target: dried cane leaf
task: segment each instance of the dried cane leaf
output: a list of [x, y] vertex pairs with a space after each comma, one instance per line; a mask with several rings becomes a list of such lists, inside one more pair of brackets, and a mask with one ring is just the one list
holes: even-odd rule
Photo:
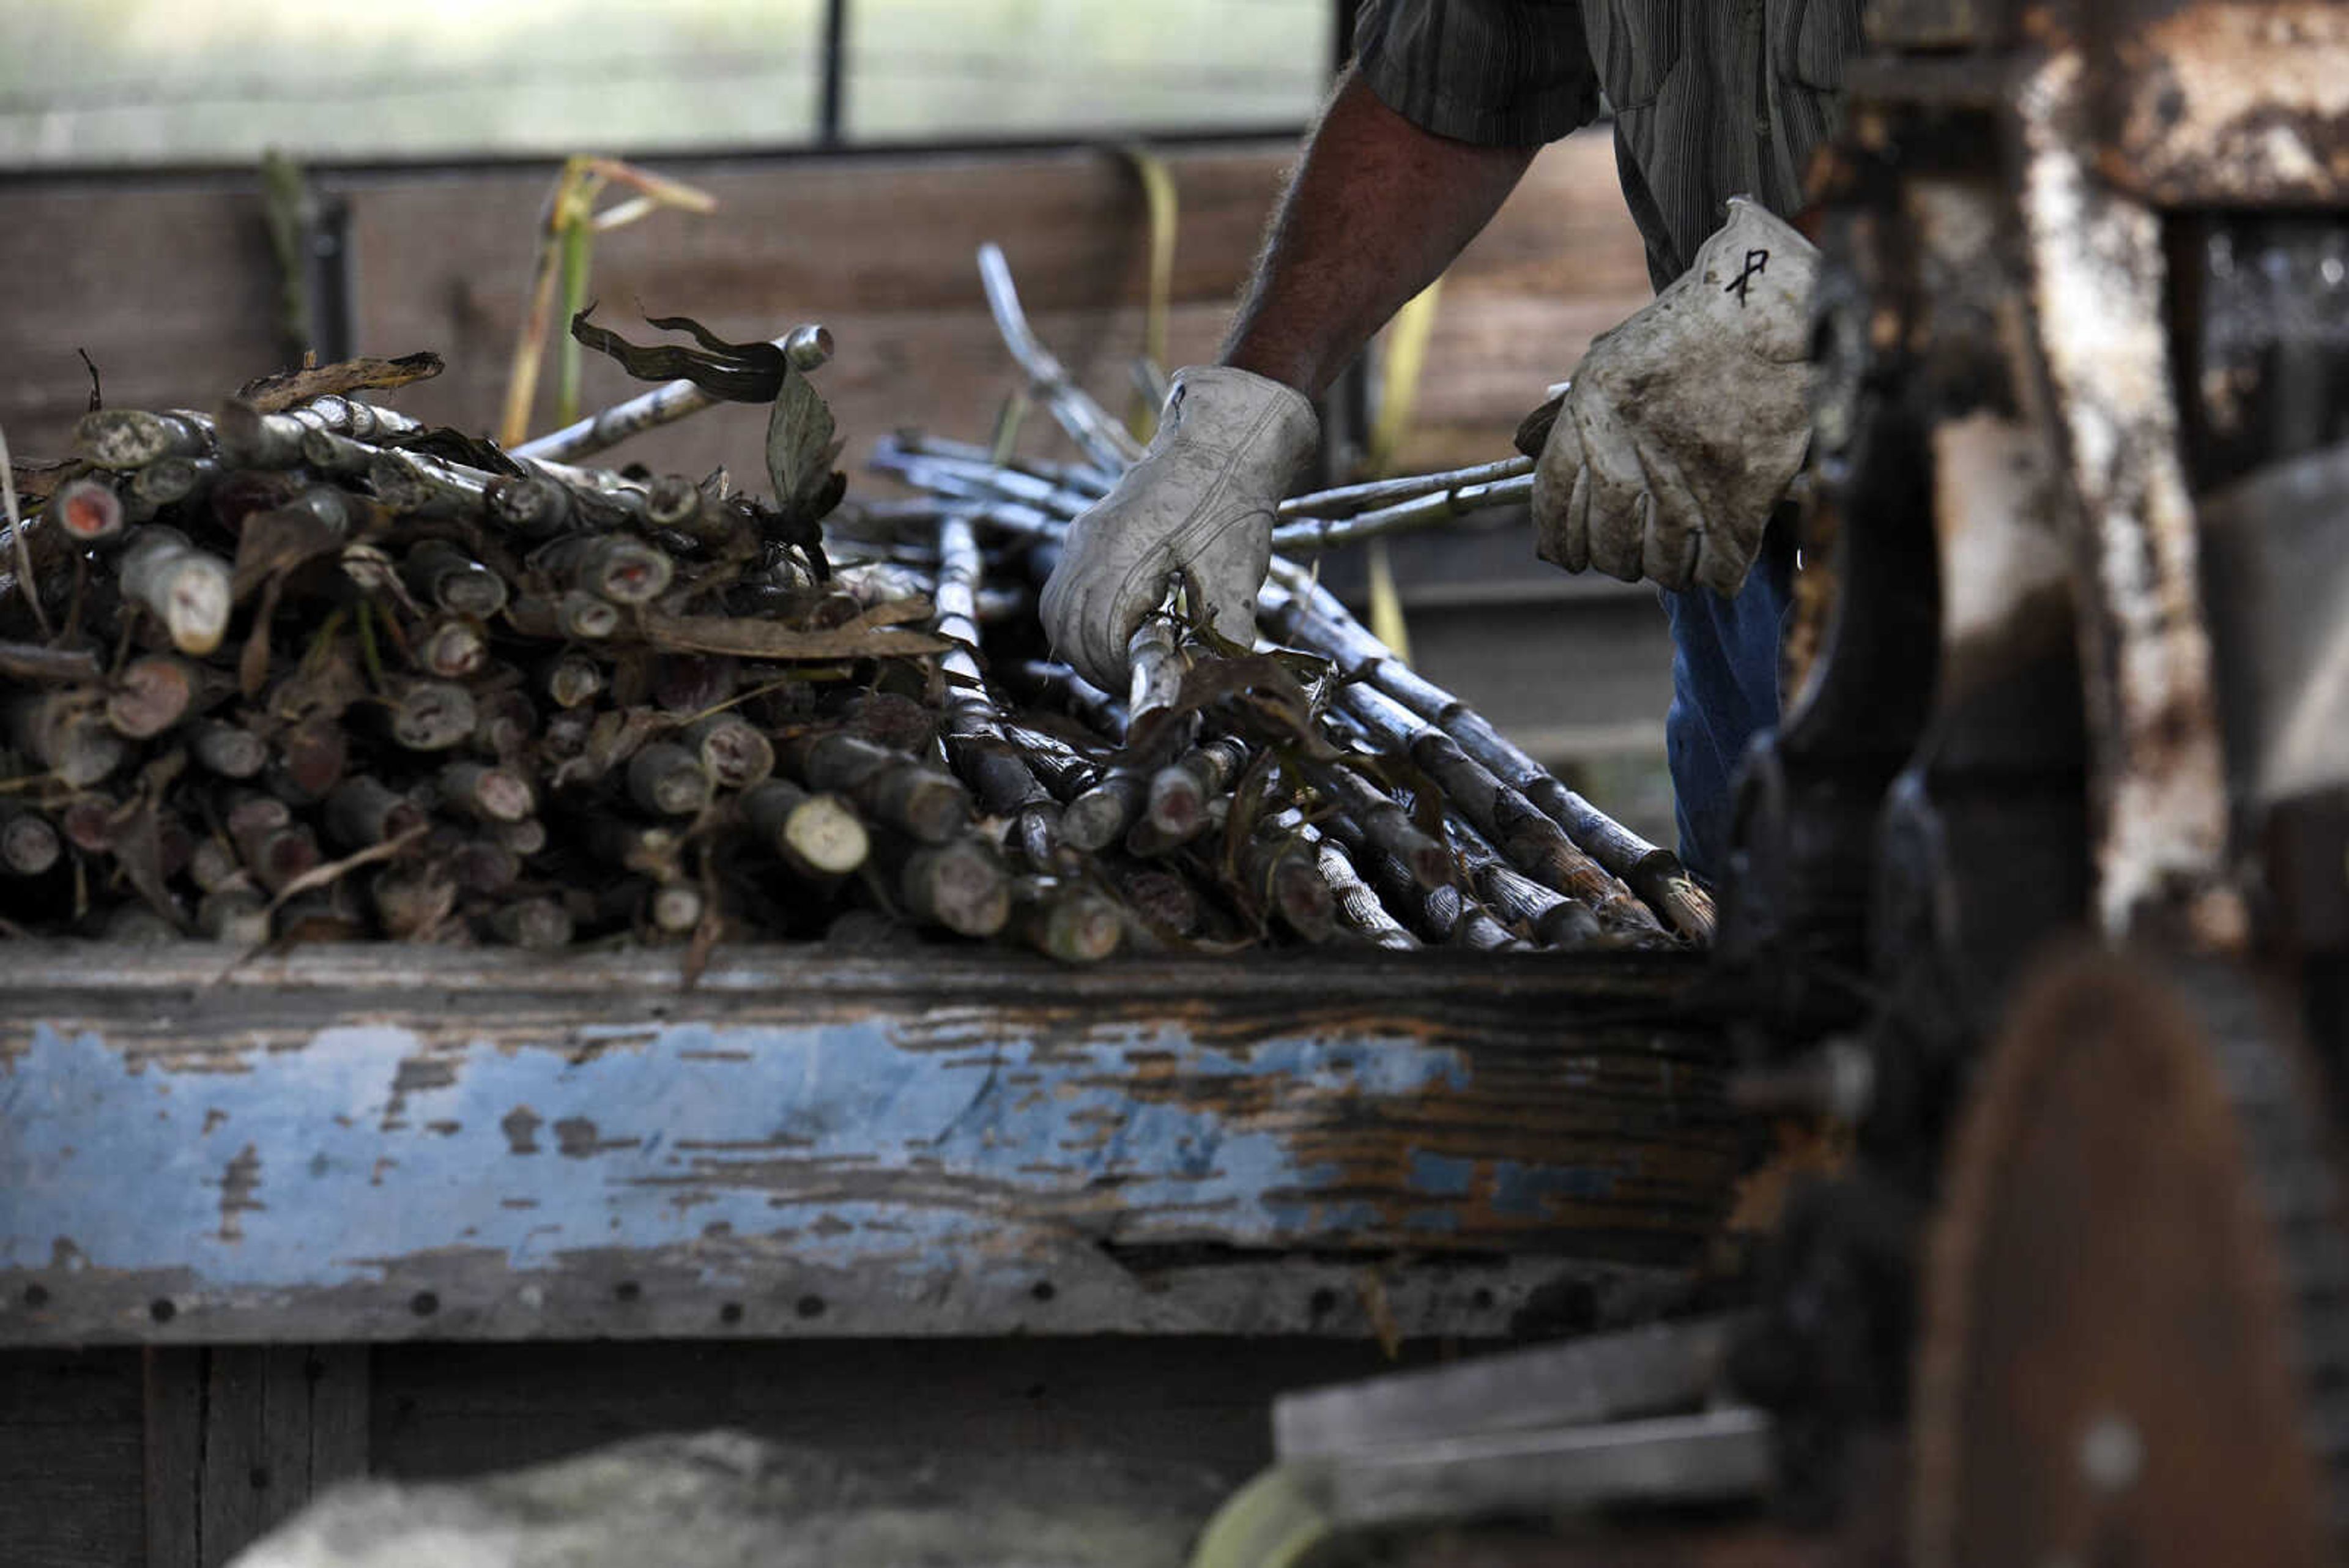
[[11, 463], [11, 476], [19, 493], [20, 503], [26, 507], [40, 507], [62, 485], [88, 469], [88, 465], [77, 458], [47, 462], [17, 460]]
[[112, 858], [140, 898], [157, 914], [184, 934], [187, 928], [186, 916], [170, 894], [162, 877], [160, 825], [153, 795], [143, 793], [125, 813], [113, 836]]
[[429, 824], [420, 823], [403, 833], [335, 861], [317, 866], [292, 878], [270, 901], [265, 911], [273, 917], [292, 898], [326, 886], [364, 867], [398, 857], [429, 831]]
[[893, 629], [798, 631], [771, 623], [719, 617], [669, 616], [652, 611], [643, 616], [642, 633], [645, 642], [662, 650], [725, 654], [781, 660], [850, 659], [893, 656], [917, 656], [943, 651], [952, 645], [946, 639], [930, 633]]
[[278, 605], [284, 577], [274, 574], [266, 579], [260, 604], [254, 614], [239, 662], [239, 691], [249, 701], [258, 696], [267, 682], [271, 661], [271, 632]]
[[827, 404], [806, 377], [787, 363], [771, 416], [765, 450], [767, 465], [777, 505], [788, 518], [812, 521], [823, 514], [816, 508], [833, 487], [836, 424]]
[[422, 351], [393, 358], [358, 358], [328, 365], [272, 374], [243, 384], [235, 394], [263, 414], [279, 412], [320, 397], [394, 389], [440, 375], [445, 364], [437, 353]]
[[430, 428], [414, 435], [386, 441], [383, 444], [476, 468], [501, 476], [519, 476], [526, 472], [496, 443], [484, 438], [477, 438], [446, 426]]
[[266, 581], [279, 577], [311, 560], [340, 552], [343, 540], [314, 513], [295, 508], [285, 508], [253, 514], [246, 519], [241, 532], [233, 571], [232, 601], [242, 604]]
[[592, 321], [593, 302], [572, 317], [570, 331], [574, 339], [617, 361], [634, 378], [656, 382], [684, 379], [709, 394], [725, 400], [757, 403], [776, 400], [792, 368], [782, 349], [768, 342], [730, 343], [712, 335], [688, 317], [648, 318], [648, 324], [663, 330], [685, 330], [704, 346], [701, 351], [675, 345], [636, 346]]
[[35, 643], [0, 642], [0, 677], [30, 684], [53, 685], [93, 685], [104, 680], [104, 670], [95, 655], [83, 649], [52, 648]]
[[645, 707], [617, 712], [606, 712], [598, 716], [581, 755], [568, 760], [556, 768], [550, 782], [557, 788], [595, 781], [629, 759], [654, 736], [674, 726], [673, 718]]
[[863, 611], [852, 620], [834, 629], [845, 631], [859, 631], [933, 619], [936, 613], [933, 604], [927, 598], [909, 598], [905, 600], [885, 601]]

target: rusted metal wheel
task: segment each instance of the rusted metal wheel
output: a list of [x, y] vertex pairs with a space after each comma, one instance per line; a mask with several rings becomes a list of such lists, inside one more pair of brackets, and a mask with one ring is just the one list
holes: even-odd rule
[[2135, 1568], [2256, 1563], [2276, 1568], [2335, 1561], [2344, 1407], [2344, 1244], [2321, 1095], [2289, 1030], [2261, 1010], [2247, 980], [2225, 969], [2082, 953], [2055, 961], [2022, 989], [1951, 1152], [1929, 1265], [1914, 1419], [1913, 1561], [1921, 1568], [2046, 1568], [2128, 1562]]

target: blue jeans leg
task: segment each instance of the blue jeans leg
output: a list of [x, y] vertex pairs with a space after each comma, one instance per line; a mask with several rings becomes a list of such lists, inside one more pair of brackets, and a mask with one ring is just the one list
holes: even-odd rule
[[1726, 859], [1731, 823], [1733, 774], [1752, 735], [1776, 723], [1780, 711], [1779, 659], [1782, 633], [1791, 604], [1794, 566], [1792, 544], [1773, 529], [1741, 592], [1731, 599], [1703, 589], [1661, 592], [1674, 643], [1673, 698], [1666, 721], [1668, 760], [1675, 791], [1681, 858], [1693, 872], [1709, 881], [1717, 881]]

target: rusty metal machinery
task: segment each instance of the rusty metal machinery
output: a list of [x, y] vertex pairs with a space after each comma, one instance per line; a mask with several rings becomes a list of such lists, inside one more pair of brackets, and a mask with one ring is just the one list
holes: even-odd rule
[[[1826, 162], [1812, 500], [1785, 722], [1749, 760], [1721, 958], [1771, 1009], [1757, 1058], [1810, 1060], [1826, 1038], [1865, 1063], [1853, 1168], [1795, 1202], [1765, 1271], [1763, 1325], [1736, 1358], [1745, 1393], [1777, 1410], [1784, 1493], [1829, 1515], [1847, 1504], [1857, 1439], [1904, 1431], [1911, 1453], [1909, 1556], [1919, 1563], [2100, 1562], [2178, 1563], [2323, 1561], [2342, 1504], [2328, 1424], [2342, 1320], [2339, 1220], [2324, 1140], [2338, 1114], [2320, 1084], [2347, 1039], [2338, 973], [2349, 943], [2349, 701], [2344, 702], [2338, 530], [2349, 518], [2349, 10], [2292, 4], [1887, 4], [1871, 7], [1871, 56], [1853, 67], [1847, 132]], [[2117, 956], [2054, 964], [2045, 955], [2087, 938]]]

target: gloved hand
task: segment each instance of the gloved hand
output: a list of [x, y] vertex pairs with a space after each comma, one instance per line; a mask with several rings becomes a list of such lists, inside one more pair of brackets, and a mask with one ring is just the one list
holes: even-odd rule
[[1755, 202], [1733, 197], [1726, 223], [1704, 242], [1692, 266], [1638, 313], [1591, 343], [1541, 444], [1532, 503], [1540, 556], [1573, 572], [1594, 566], [1629, 582], [1644, 576], [1669, 589], [1701, 585], [1727, 596], [1737, 593], [1756, 554], [1768, 517], [1802, 465], [1809, 431], [1806, 389], [1810, 300], [1817, 252], [1798, 232]]
[[1041, 618], [1056, 650], [1089, 680], [1109, 691], [1123, 691], [1127, 673], [1127, 642], [1144, 618], [1161, 605], [1173, 575], [1185, 572], [1220, 635], [1244, 644], [1253, 640], [1255, 599], [1268, 566], [1275, 504], [1313, 451], [1319, 431], [1311, 404], [1302, 394], [1279, 382], [1237, 369], [1211, 367], [1178, 370], [1150, 448], [1111, 492], [1071, 524], [1062, 556], [1040, 596]]

